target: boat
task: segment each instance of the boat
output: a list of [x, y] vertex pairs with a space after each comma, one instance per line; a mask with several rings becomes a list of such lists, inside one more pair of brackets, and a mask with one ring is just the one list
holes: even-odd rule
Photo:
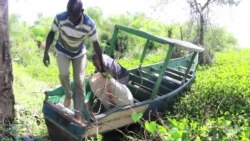
[[[43, 111], [45, 121], [50, 138], [61, 141], [66, 140], [79, 141], [95, 135], [100, 134], [133, 124], [137, 121], [132, 120], [132, 115], [141, 113], [143, 119], [149, 119], [150, 115], [165, 111], [169, 107], [173, 105], [173, 100], [184, 92], [195, 78], [198, 64], [198, 57], [200, 52], [203, 52], [203, 48], [188, 42], [175, 39], [162, 37], [151, 34], [147, 32], [119, 25], [115, 25], [110, 45], [106, 52], [111, 56], [115, 51], [115, 45], [118, 39], [118, 35], [122, 32], [133, 36], [131, 37], [138, 37], [146, 40], [146, 42], [140, 57], [140, 63], [138, 67], [133, 69], [129, 69], [129, 82], [127, 86], [131, 92], [134, 98], [134, 104], [117, 107], [112, 108], [108, 110], [103, 110], [101, 107], [97, 108], [100, 112], [94, 115], [95, 119], [88, 122], [79, 123], [74, 117], [74, 112], [71, 110], [63, 108], [60, 104], [64, 99], [64, 92], [61, 86], [45, 92], [45, 98], [42, 111]], [[143, 62], [146, 57], [150, 42], [155, 42], [167, 47], [166, 48], [166, 55], [163, 61], [143, 66]], [[86, 93], [85, 100], [93, 102], [95, 99], [91, 91], [88, 78], [85, 79]], [[172, 55], [176, 48], [186, 50], [188, 53], [184, 56], [176, 58], [172, 58]]]

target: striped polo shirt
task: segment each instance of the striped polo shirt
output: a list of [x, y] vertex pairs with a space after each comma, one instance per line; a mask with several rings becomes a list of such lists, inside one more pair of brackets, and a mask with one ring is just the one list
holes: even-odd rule
[[92, 41], [97, 41], [98, 37], [95, 24], [93, 20], [85, 14], [83, 12], [80, 23], [78, 25], [74, 25], [68, 18], [68, 12], [64, 12], [59, 14], [55, 17], [52, 25], [51, 30], [55, 32], [59, 32], [59, 36], [57, 42], [55, 46], [58, 53], [62, 53], [69, 57], [70, 58], [76, 58], [86, 53], [86, 48], [84, 44], [84, 39], [88, 36], [90, 37]]

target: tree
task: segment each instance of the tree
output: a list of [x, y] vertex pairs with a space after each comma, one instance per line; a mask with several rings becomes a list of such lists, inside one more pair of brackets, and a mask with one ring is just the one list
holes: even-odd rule
[[[222, 6], [227, 5], [231, 6], [235, 5], [237, 6], [241, 0], [201, 0], [188, 0], [187, 2], [189, 3], [190, 7], [191, 15], [193, 19], [197, 22], [198, 27], [197, 36], [198, 37], [196, 43], [200, 45], [205, 47], [206, 46], [204, 43], [204, 38], [206, 30], [206, 24], [210, 22], [209, 15], [210, 10], [213, 5]], [[200, 59], [200, 63], [203, 64], [210, 64], [212, 61], [213, 57], [213, 53], [210, 52], [209, 48], [205, 48], [205, 52], [202, 53]]]
[[12, 86], [13, 81], [12, 66], [10, 52], [9, 44], [8, 25], [8, 0], [0, 0], [0, 118], [1, 122], [4, 121], [9, 120], [13, 120], [15, 115], [14, 106], [14, 102], [15, 104]]
[[[212, 11], [212, 9], [218, 6], [237, 6], [240, 2], [242, 0], [187, 0], [186, 2], [189, 4], [191, 16], [189, 22], [187, 22], [188, 26], [190, 23], [190, 28], [188, 28], [188, 32], [195, 30], [195, 37], [190, 37], [190, 32], [187, 37], [183, 37], [188, 39], [193, 38], [191, 42], [193, 42], [198, 45], [202, 46], [206, 49], [205, 50], [204, 52], [200, 54], [200, 58], [199, 60], [201, 65], [210, 64], [213, 62], [213, 48], [209, 47], [209, 44], [212, 44], [207, 42], [205, 38], [211, 35], [207, 35], [208, 29], [208, 23], [210, 23], [211, 19], [209, 16]], [[155, 9], [160, 8], [165, 8], [166, 10], [166, 5], [170, 3], [171, 2], [177, 2], [177, 0], [157, 0], [157, 2], [155, 6]], [[191, 26], [194, 24], [196, 26]], [[212, 38], [214, 37], [210, 37], [208, 38]]]

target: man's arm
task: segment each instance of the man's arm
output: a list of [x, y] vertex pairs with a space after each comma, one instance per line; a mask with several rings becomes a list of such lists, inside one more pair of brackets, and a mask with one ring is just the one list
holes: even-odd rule
[[52, 43], [54, 39], [55, 33], [56, 32], [50, 31], [47, 36], [46, 42], [46, 46], [44, 52], [43, 62], [46, 67], [48, 67], [50, 64], [49, 50]]
[[98, 58], [100, 63], [101, 69], [100, 71], [103, 72], [105, 72], [103, 60], [102, 54], [102, 50], [100, 46], [98, 41], [93, 41], [94, 50], [97, 56], [97, 58]]

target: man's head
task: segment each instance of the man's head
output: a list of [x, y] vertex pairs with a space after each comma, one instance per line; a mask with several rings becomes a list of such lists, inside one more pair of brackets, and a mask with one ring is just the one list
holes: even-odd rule
[[81, 0], [69, 0], [67, 6], [68, 17], [71, 22], [75, 24], [76, 24], [80, 21], [82, 14], [83, 11], [82, 6], [83, 8]]

